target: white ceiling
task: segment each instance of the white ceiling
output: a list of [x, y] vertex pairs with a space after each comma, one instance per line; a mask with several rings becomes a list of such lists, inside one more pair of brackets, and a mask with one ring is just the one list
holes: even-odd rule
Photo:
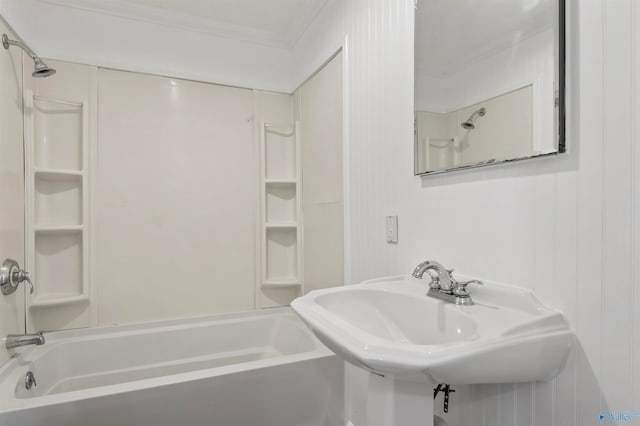
[[40, 0], [65, 6], [91, 10], [97, 12], [173, 26], [177, 26], [203, 32], [209, 32], [222, 36], [286, 48], [291, 48], [329, 0]]
[[556, 21], [557, 0], [419, 0], [416, 16], [416, 69], [435, 78], [441, 77], [454, 73], [466, 64], [471, 63], [482, 57], [508, 48], [528, 37], [552, 26]]

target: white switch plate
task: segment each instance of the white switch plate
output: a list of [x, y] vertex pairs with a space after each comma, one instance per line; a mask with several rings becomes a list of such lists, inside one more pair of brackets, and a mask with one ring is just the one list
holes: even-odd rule
[[398, 216], [386, 216], [386, 239], [388, 243], [393, 244], [398, 244]]

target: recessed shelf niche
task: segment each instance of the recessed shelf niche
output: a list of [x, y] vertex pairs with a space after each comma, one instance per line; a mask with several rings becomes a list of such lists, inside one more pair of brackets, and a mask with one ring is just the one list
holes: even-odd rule
[[296, 228], [271, 228], [266, 231], [267, 258], [266, 283], [298, 283], [297, 258], [297, 233]]
[[282, 287], [299, 286], [302, 292], [302, 256], [301, 197], [299, 131], [299, 123], [289, 123], [279, 124], [261, 122], [261, 195], [262, 215], [261, 220], [262, 258], [262, 275], [261, 286], [266, 287]]
[[35, 173], [35, 227], [50, 226], [58, 226], [81, 225], [83, 221], [82, 214], [83, 210], [82, 205], [83, 198], [82, 193], [82, 177], [77, 175], [71, 175], [44, 173]]
[[46, 169], [73, 170], [81, 170], [83, 165], [83, 108], [82, 103], [78, 103], [44, 98], [33, 97], [33, 139], [35, 167]]
[[273, 125], [267, 124], [264, 128], [265, 154], [265, 177], [273, 179], [296, 179], [296, 164], [297, 152], [295, 132], [295, 126], [291, 125]]
[[41, 301], [77, 298], [83, 295], [83, 250], [82, 231], [64, 231], [36, 231], [35, 240], [35, 268], [38, 274], [37, 285], [37, 300]]
[[266, 222], [270, 225], [274, 224], [295, 223], [297, 219], [296, 187], [296, 183], [272, 183], [266, 182], [265, 186], [266, 202]]

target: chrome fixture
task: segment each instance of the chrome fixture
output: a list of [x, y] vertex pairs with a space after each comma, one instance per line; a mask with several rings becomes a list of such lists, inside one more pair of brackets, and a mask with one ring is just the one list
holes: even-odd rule
[[486, 114], [486, 108], [482, 107], [474, 112], [473, 113], [465, 122], [461, 124], [461, 127], [468, 130], [471, 130], [475, 128], [474, 121], [479, 117], [484, 117]]
[[413, 277], [421, 279], [426, 271], [433, 271], [437, 274], [432, 276], [432, 281], [438, 281], [440, 288], [444, 291], [451, 291], [452, 287], [451, 274], [453, 270], [448, 271], [445, 267], [436, 261], [429, 260], [419, 264], [414, 270], [412, 274]]
[[42, 332], [40, 332], [36, 334], [10, 334], [4, 338], [5, 344], [6, 349], [11, 349], [23, 346], [32, 345], [42, 345], [46, 342]]
[[414, 269], [412, 276], [420, 280], [427, 271], [431, 277], [427, 296], [450, 303], [467, 306], [473, 305], [474, 303], [466, 286], [474, 284], [482, 285], [483, 283], [478, 280], [474, 280], [463, 282], [459, 282], [452, 276], [453, 270], [451, 269], [447, 270], [444, 266], [435, 261], [430, 260], [421, 263]]
[[56, 70], [50, 67], [41, 59], [24, 43], [20, 41], [16, 40], [11, 40], [6, 34], [2, 34], [2, 43], [5, 49], [9, 49], [11, 45], [17, 46], [24, 50], [32, 59], [34, 62], [34, 70], [32, 74], [33, 77], [38, 78], [48, 77], [56, 73]]
[[30, 294], [34, 293], [34, 287], [28, 275], [29, 273], [21, 269], [18, 263], [12, 259], [6, 259], [0, 267], [0, 287], [2, 294], [6, 296], [11, 294], [16, 291], [20, 283], [26, 281], [30, 286]]
[[26, 373], [25, 378], [25, 386], [26, 390], [30, 390], [33, 386], [37, 386], [37, 382], [34, 375], [32, 371], [30, 371]]

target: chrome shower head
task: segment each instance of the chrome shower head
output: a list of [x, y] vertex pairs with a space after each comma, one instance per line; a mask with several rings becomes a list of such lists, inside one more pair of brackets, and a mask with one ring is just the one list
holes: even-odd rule
[[13, 45], [17, 46], [24, 50], [32, 59], [34, 62], [34, 70], [32, 74], [33, 77], [38, 78], [48, 77], [56, 73], [56, 70], [50, 67], [35, 54], [27, 45], [20, 41], [14, 40], [10, 40], [7, 34], [2, 34], [2, 43], [4, 48], [8, 50], [12, 44]]
[[32, 76], [36, 78], [41, 78], [48, 77], [56, 73], [56, 70], [48, 66], [48, 65], [38, 58], [39, 59], [34, 61], [34, 70]]
[[466, 121], [461, 124], [461, 127], [465, 129], [470, 130], [475, 129], [475, 127], [474, 123], [478, 116], [479, 117], [483, 117], [486, 113], [486, 108], [482, 107], [474, 112]]

